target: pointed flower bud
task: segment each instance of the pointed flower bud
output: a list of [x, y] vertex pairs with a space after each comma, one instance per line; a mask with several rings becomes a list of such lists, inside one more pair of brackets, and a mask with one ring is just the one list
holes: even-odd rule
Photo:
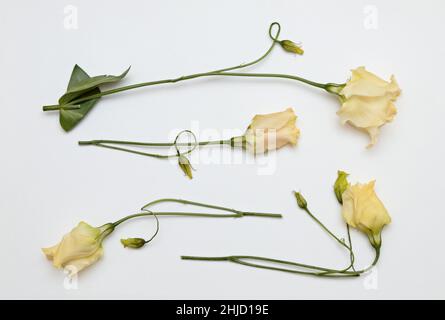
[[178, 158], [178, 162], [179, 166], [186, 176], [191, 179], [193, 178], [192, 173], [193, 168], [191, 165], [190, 161], [185, 156], [181, 155]]
[[335, 182], [334, 187], [334, 191], [337, 199], [340, 204], [344, 204], [343, 203], [342, 195], [349, 185], [347, 178], [347, 177], [349, 174], [343, 171], [338, 170], [338, 176]]
[[283, 40], [279, 42], [281, 46], [285, 51], [293, 53], [300, 55], [303, 55], [304, 51], [301, 47], [301, 46], [297, 44], [290, 40]]
[[307, 202], [305, 198], [304, 198], [300, 192], [294, 192], [294, 194], [296, 198], [298, 206], [302, 209], [306, 209], [307, 207]]
[[139, 238], [129, 238], [125, 239], [121, 239], [121, 243], [122, 243], [124, 247], [134, 248], [135, 249], [140, 248], [144, 246], [146, 242], [145, 239]]

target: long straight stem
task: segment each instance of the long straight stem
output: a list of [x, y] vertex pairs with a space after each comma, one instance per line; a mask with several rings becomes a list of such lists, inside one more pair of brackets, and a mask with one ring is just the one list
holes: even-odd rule
[[350, 250], [349, 246], [347, 245], [332, 232], [319, 220], [313, 215], [307, 207], [303, 209], [319, 226], [333, 238], [341, 245], [345, 247], [349, 250]]
[[178, 157], [178, 153], [164, 155], [155, 153], [150, 153], [111, 145], [109, 144], [124, 145], [142, 146], [161, 147], [170, 147], [174, 146], [178, 147], [185, 146], [194, 147], [189, 150], [180, 153], [181, 155], [185, 155], [190, 153], [194, 150], [196, 146], [215, 145], [231, 145], [231, 139], [228, 140], [206, 141], [195, 143], [191, 142], [183, 143], [174, 142], [168, 143], [151, 143], [127, 141], [107, 140], [102, 140], [80, 141], [77, 143], [80, 145], [93, 145], [95, 146], [134, 154], [151, 157], [165, 159]]
[[149, 216], [182, 216], [197, 217], [220, 218], [240, 218], [246, 216], [264, 217], [275, 218], [280, 218], [283, 216], [280, 214], [267, 213], [247, 212], [242, 212], [231, 214], [220, 214], [206, 213], [184, 212], [148, 212], [143, 212], [130, 215], [123, 218], [111, 224], [115, 227], [128, 220], [135, 218]]
[[[138, 213], [127, 216], [113, 223], [114, 227], [125, 221], [130, 219], [139, 217], [156, 215], [157, 216], [187, 216], [200, 217], [223, 218], [239, 218], [245, 216], [267, 217], [274, 218], [282, 218], [282, 214], [272, 213], [266, 213], [252, 212], [242, 211], [230, 208], [188, 200], [175, 198], [162, 198], [150, 202], [143, 206], [140, 210], [145, 210], [145, 212]], [[148, 211], [148, 207], [165, 202], [185, 204], [195, 206], [224, 211], [232, 212], [234, 214], [223, 214], [205, 213], [183, 212], [156, 212]]]
[[346, 223], [347, 234], [349, 246], [350, 252], [350, 257], [351, 267], [353, 271], [356, 271], [354, 266], [355, 260], [355, 256], [353, 252], [352, 240], [350, 232], [350, 226]]
[[[310, 265], [294, 262], [255, 256], [239, 256], [233, 255], [235, 256], [211, 257], [187, 256], [181, 256], [181, 259], [185, 260], [206, 261], [227, 261], [252, 267], [292, 273], [307, 275], [329, 277], [354, 277], [359, 276], [359, 274], [346, 272], [341, 273], [337, 270]], [[303, 271], [291, 269], [270, 266], [247, 262], [243, 260], [255, 260], [265, 262], [269, 262], [278, 264], [282, 264], [300, 268], [316, 270], [318, 272], [310, 271]]]
[[267, 217], [277, 218], [281, 218], [282, 216], [281, 214], [265, 212], [260, 213], [256, 212], [247, 211], [243, 211], [231, 208], [215, 205], [188, 200], [175, 198], [162, 198], [148, 203], [141, 208], [141, 210], [147, 210], [147, 208], [161, 203], [171, 202], [172, 203], [177, 203], [205, 208], [224, 211], [231, 212], [235, 214], [230, 217], [254, 216]]
[[[135, 89], [139, 88], [163, 84], [174, 83], [203, 77], [214, 76], [248, 77], [269, 78], [280, 78], [298, 81], [323, 89], [327, 89], [327, 84], [324, 84], [308, 80], [304, 78], [293, 75], [286, 74], [266, 73], [246, 73], [224, 72], [216, 72], [212, 72], [200, 73], [180, 77], [171, 79], [167, 79], [136, 84], [113, 89], [112, 89], [96, 94], [82, 98], [77, 99], [71, 102], [70, 101], [70, 105], [75, 105], [92, 99], [96, 99], [105, 96], [117, 93]], [[44, 107], [44, 111], [55, 110], [54, 108], [50, 108], [51, 106]]]
[[[321, 267], [288, 261], [256, 256], [239, 256], [235, 255], [231, 256], [210, 257], [194, 256], [181, 256], [181, 259], [185, 260], [206, 261], [227, 261], [252, 267], [272, 270], [293, 273], [323, 277], [356, 277], [366, 272], [376, 265], [380, 256], [380, 248], [375, 248], [375, 257], [371, 265], [364, 269], [357, 271], [351, 271], [339, 270]], [[316, 272], [301, 271], [297, 270], [275, 267], [241, 261], [244, 260], [255, 260], [264, 262], [268, 262], [315, 270]]]
[[210, 73], [205, 76], [222, 76], [243, 77], [247, 77], [270, 78], [279, 78], [298, 81], [318, 88], [325, 89], [326, 89], [327, 85], [327, 84], [320, 83], [309, 80], [298, 76], [286, 74], [268, 73], [249, 73], [229, 72], [226, 72], [222, 73]]
[[[161, 147], [178, 146], [191, 146], [196, 145], [192, 142], [182, 143], [177, 142], [177, 143], [172, 142], [164, 143], [139, 142], [134, 141], [114, 140], [92, 140], [88, 141], [79, 141], [78, 144], [81, 145], [93, 145], [105, 143], [110, 144], [126, 145], [143, 146]], [[225, 140], [206, 141], [198, 142], [197, 145], [201, 146], [210, 145], [230, 145], [232, 140], [229, 139]]]

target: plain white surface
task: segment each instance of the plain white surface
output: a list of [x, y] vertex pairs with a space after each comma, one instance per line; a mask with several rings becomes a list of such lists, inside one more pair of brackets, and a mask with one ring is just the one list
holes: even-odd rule
[[[444, 145], [442, 140], [445, 111], [443, 100], [444, 44], [443, 40], [445, 3], [441, 1], [180, 1], [3, 1], [0, 6], [0, 71], [0, 89], [2, 153], [0, 164], [1, 259], [0, 298], [151, 298], [213, 299], [220, 298], [304, 299], [309, 298], [445, 298], [443, 239]], [[71, 69], [76, 62], [92, 75], [116, 74], [133, 65], [123, 84], [160, 79], [240, 64], [260, 56], [270, 44], [266, 31], [273, 20], [282, 23], [282, 37], [303, 42], [306, 55], [296, 57], [277, 48], [266, 61], [248, 71], [293, 73], [324, 82], [345, 82], [350, 69], [362, 65], [386, 79], [394, 72], [403, 92], [396, 104], [399, 112], [394, 122], [384, 127], [378, 145], [366, 151], [368, 136], [338, 122], [338, 101], [316, 89], [285, 80], [210, 78], [140, 90], [101, 100], [84, 121], [68, 135], [60, 129], [56, 113], [42, 113], [41, 105], [55, 103], [66, 87]], [[248, 268], [234, 264], [180, 261], [179, 255], [212, 255], [251, 254], [340, 267], [347, 263], [347, 253], [332, 241], [296, 206], [291, 190], [302, 190], [315, 214], [340, 235], [344, 235], [344, 226], [331, 187], [339, 168], [351, 173], [351, 182], [377, 179], [377, 191], [394, 220], [384, 231], [382, 256], [377, 271], [377, 288], [364, 278], [343, 281], [314, 278]], [[206, 150], [200, 153], [203, 160], [195, 162], [195, 180], [187, 181], [172, 163], [107, 150], [77, 146], [77, 140], [107, 138], [162, 141], [169, 140], [173, 131], [199, 125], [201, 139], [209, 129], [220, 134], [229, 129], [244, 129], [254, 114], [278, 111], [290, 106], [296, 110], [301, 136], [297, 149], [285, 148], [270, 156], [276, 167], [273, 175], [260, 175], [255, 164], [205, 164]], [[162, 197], [179, 197], [242, 209], [283, 212], [284, 220], [251, 218], [223, 220], [183, 218], [162, 218], [159, 238], [142, 250], [124, 250], [119, 242], [120, 237], [143, 236], [155, 229], [151, 219], [125, 224], [106, 240], [104, 258], [79, 276], [77, 291], [64, 288], [64, 273], [52, 267], [39, 248], [54, 244], [81, 219], [96, 226], [136, 211], [146, 202]], [[363, 235], [353, 232], [359, 267], [369, 264], [373, 254]], [[78, 8], [78, 30], [67, 30], [64, 26], [66, 5]], [[378, 11], [377, 29], [369, 28], [369, 13]]]

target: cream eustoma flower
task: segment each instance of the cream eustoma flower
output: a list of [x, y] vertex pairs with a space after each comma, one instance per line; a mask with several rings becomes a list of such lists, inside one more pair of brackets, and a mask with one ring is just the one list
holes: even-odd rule
[[265, 152], [269, 150], [273, 150], [278, 149], [288, 144], [296, 145], [300, 132], [296, 125], [296, 121], [297, 117], [292, 108], [289, 108], [284, 111], [269, 114], [255, 115], [245, 133], [244, 136], [234, 138], [234, 144], [243, 144], [246, 148], [256, 154]]
[[99, 260], [103, 254], [102, 240], [114, 230], [113, 224], [107, 224], [98, 228], [95, 228], [82, 221], [69, 233], [65, 235], [61, 241], [57, 245], [47, 248], [43, 248], [42, 250], [48, 259], [53, 261], [53, 265], [58, 268], [69, 267], [70, 274], [73, 275]]
[[346, 84], [339, 93], [342, 103], [341, 109], [337, 112], [343, 124], [347, 122], [360, 129], [364, 130], [369, 134], [371, 141], [368, 147], [373, 146], [376, 142], [380, 127], [386, 123], [392, 121], [397, 112], [394, 102], [399, 95], [401, 91], [396, 81], [394, 76], [391, 76], [390, 83], [365, 70], [363, 66], [352, 71], [352, 77]]
[[374, 191], [375, 181], [372, 181], [366, 184], [361, 184], [349, 185], [342, 195], [343, 205], [342, 210], [342, 214], [347, 224], [352, 227], [356, 228], [367, 234], [368, 237], [371, 243], [375, 248], [379, 248], [381, 244], [381, 232], [384, 226], [390, 223], [391, 219], [385, 207]]

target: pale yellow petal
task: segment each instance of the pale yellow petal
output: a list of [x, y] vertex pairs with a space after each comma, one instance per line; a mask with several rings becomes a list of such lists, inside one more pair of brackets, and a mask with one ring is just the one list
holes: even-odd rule
[[299, 129], [294, 126], [286, 126], [278, 131], [276, 137], [276, 147], [277, 149], [282, 147], [288, 144], [296, 145], [297, 142], [299, 137], [300, 132]]
[[103, 254], [102, 242], [114, 229], [114, 225], [109, 223], [97, 228], [91, 226], [85, 222], [81, 222], [67, 234], [63, 238], [61, 242], [55, 246], [42, 249], [42, 250], [48, 258], [53, 261], [53, 265], [58, 268], [64, 267], [73, 275], [90, 265], [96, 262]]
[[42, 250], [45, 255], [49, 260], [53, 260], [54, 256], [56, 253], [59, 246], [59, 244], [58, 244], [51, 247], [46, 248], [42, 248]]
[[103, 255], [103, 249], [101, 245], [92, 255], [75, 260], [70, 261], [63, 267], [67, 268], [70, 272], [70, 276], [72, 276], [76, 274], [82, 270], [98, 261]]
[[401, 91], [393, 75], [389, 82], [384, 80], [369, 72], [363, 67], [360, 67], [352, 71], [352, 76], [340, 93], [341, 95], [340, 100], [343, 104], [337, 113], [340, 117], [342, 124], [347, 122], [355, 127], [365, 131], [370, 135], [371, 141], [368, 148], [376, 143], [380, 127], [386, 123], [392, 121], [397, 112], [394, 102], [399, 95]]
[[342, 214], [347, 224], [364, 232], [370, 235], [376, 235], [380, 233], [383, 227], [391, 222], [391, 219], [385, 207], [374, 191], [375, 181], [372, 181], [367, 184], [362, 184], [350, 185], [343, 194], [343, 201]]
[[348, 81], [346, 85], [341, 92], [344, 97], [349, 98], [353, 96], [358, 96], [375, 97], [390, 94], [392, 98], [396, 98], [400, 93], [400, 89], [396, 81], [394, 76], [391, 76], [390, 82], [388, 82], [371, 73], [366, 71], [364, 67], [360, 67], [352, 71], [352, 78]]
[[346, 223], [352, 227], [356, 228], [357, 227], [354, 219], [354, 207], [355, 209], [354, 200], [354, 196], [351, 189], [349, 188], [348, 188], [343, 192], [342, 196], [342, 200], [343, 204], [342, 209], [342, 215]]
[[362, 97], [355, 96], [345, 101], [340, 109], [337, 113], [340, 117], [342, 123], [349, 122], [355, 126], [361, 128], [380, 126], [387, 122], [392, 121], [397, 112], [397, 111], [394, 105], [386, 96], [374, 98]]
[[269, 150], [275, 150], [289, 144], [296, 145], [300, 132], [296, 125], [296, 116], [293, 109], [289, 108], [284, 111], [280, 112], [262, 115], [256, 115], [247, 130], [244, 136], [247, 143], [247, 148], [252, 152], [257, 153], [263, 153]]
[[369, 144], [368, 143], [367, 148], [370, 148], [376, 144], [378, 138], [379, 132], [379, 127], [370, 127], [365, 129], [366, 131], [369, 135], [371, 140]]
[[268, 114], [256, 115], [253, 119], [249, 128], [254, 129], [279, 129], [287, 125], [290, 119], [296, 119], [296, 116], [292, 108], [289, 108], [281, 112], [272, 113]]
[[344, 123], [348, 122], [355, 127], [365, 130], [370, 135], [371, 141], [368, 147], [374, 145], [376, 142], [379, 131], [379, 127], [388, 122], [392, 121], [395, 116], [397, 111], [394, 105], [387, 96], [370, 98], [368, 97], [362, 97], [354, 96], [344, 102], [341, 108], [337, 113], [340, 117], [341, 122]]
[[56, 267], [62, 266], [72, 260], [81, 258], [93, 254], [101, 244], [100, 238], [100, 230], [91, 226], [84, 222], [81, 222], [69, 233], [65, 235], [60, 243], [57, 251], [53, 258], [53, 262]]

